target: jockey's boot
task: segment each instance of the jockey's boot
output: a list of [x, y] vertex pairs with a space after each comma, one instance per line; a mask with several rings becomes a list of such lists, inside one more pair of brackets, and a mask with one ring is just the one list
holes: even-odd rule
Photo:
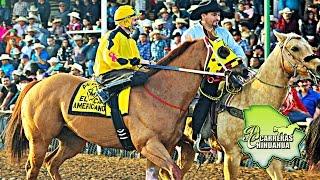
[[197, 138], [194, 144], [194, 148], [195, 152], [200, 152], [205, 153], [203, 152], [208, 152], [212, 149], [210, 145], [208, 144], [206, 140], [201, 138], [201, 134], [199, 134], [198, 133]]
[[104, 104], [109, 101], [111, 97], [115, 94], [120, 92], [122, 90], [130, 86], [131, 80], [130, 78], [126, 78], [124, 79], [120, 79], [109, 82], [111, 83], [106, 84], [98, 90], [98, 96], [99, 96], [101, 100]]

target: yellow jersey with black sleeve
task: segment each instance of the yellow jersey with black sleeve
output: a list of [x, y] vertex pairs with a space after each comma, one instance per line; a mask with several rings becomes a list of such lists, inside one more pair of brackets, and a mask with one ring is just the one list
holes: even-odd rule
[[110, 71], [114, 70], [127, 69], [131, 69], [136, 70], [139, 68], [136, 66], [140, 64], [140, 56], [138, 48], [135, 40], [131, 38], [129, 34], [125, 32], [122, 28], [118, 27], [104, 36], [103, 36], [100, 42], [99, 46], [97, 50], [94, 68], [95, 76], [97, 77]]

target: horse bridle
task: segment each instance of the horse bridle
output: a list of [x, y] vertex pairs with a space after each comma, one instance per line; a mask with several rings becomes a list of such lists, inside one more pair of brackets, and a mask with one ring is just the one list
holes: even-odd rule
[[[303, 63], [311, 61], [313, 59], [318, 58], [320, 57], [315, 54], [312, 54], [305, 57], [304, 58], [302, 61], [302, 62], [298, 59], [294, 57], [286, 47], [287, 43], [292, 39], [293, 39], [293, 36], [291, 36], [287, 38], [284, 43], [279, 42], [279, 45], [281, 49], [281, 66], [282, 70], [286, 73], [288, 78], [295, 77], [297, 77], [297, 69], [299, 66], [300, 65], [307, 70], [307, 73], [312, 76], [315, 82], [317, 83], [317, 76]], [[285, 53], [284, 54], [285, 49], [288, 53], [287, 55], [291, 57], [294, 61], [298, 62], [299, 63], [294, 63], [290, 61], [292, 60], [287, 60], [293, 70], [293, 74], [287, 71], [284, 64], [284, 57], [283, 57]], [[283, 86], [279, 85], [275, 85], [264, 81], [257, 77], [257, 81], [258, 80], [264, 84], [278, 88], [288, 88], [288, 85]]]

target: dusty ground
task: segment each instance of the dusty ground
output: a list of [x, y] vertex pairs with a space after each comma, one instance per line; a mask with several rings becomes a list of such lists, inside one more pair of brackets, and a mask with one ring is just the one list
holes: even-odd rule
[[[65, 162], [60, 169], [61, 174], [63, 179], [71, 179], [75, 180], [86, 179], [124, 179], [131, 180], [145, 179], [145, 169], [146, 159], [132, 159], [111, 157], [92, 155], [84, 154], [80, 154], [75, 157]], [[199, 179], [203, 180], [208, 179], [223, 179], [222, 165], [208, 164], [203, 166], [197, 171], [197, 167], [195, 163], [192, 168], [186, 176], [186, 180], [195, 179]], [[23, 165], [19, 167], [15, 167], [8, 165], [4, 152], [0, 150], [0, 179], [5, 180], [24, 179], [25, 171], [24, 173]], [[270, 179], [267, 174], [263, 170], [251, 168], [241, 168], [240, 179]], [[284, 175], [285, 179], [320, 179], [320, 174], [309, 174], [304, 171], [289, 172], [291, 173], [285, 172]], [[47, 169], [42, 168], [38, 179], [43, 180], [50, 179], [46, 170]]]

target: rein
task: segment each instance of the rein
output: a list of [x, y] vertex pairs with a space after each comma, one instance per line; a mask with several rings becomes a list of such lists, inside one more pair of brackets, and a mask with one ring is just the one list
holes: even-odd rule
[[182, 107], [177, 106], [172, 104], [169, 102], [168, 102], [160, 97], [151, 92], [150, 89], [149, 90], [145, 84], [144, 87], [144, 88], [149, 95], [157, 100], [163, 104], [172, 108], [177, 109], [183, 112], [185, 112], [188, 110], [186, 109], [185, 109]]

